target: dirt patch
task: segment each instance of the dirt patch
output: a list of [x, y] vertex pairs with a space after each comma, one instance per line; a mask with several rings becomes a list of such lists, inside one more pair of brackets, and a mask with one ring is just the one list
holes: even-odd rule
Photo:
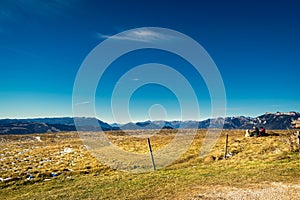
[[238, 188], [232, 187], [216, 186], [212, 188], [209, 188], [207, 192], [203, 192], [199, 194], [195, 195], [191, 198], [187, 199], [196, 200], [204, 199], [207, 200], [219, 200], [223, 199], [236, 200], [262, 200], [260, 199], [269, 200], [296, 200], [300, 199], [300, 185], [293, 185], [275, 182], [268, 184], [263, 184], [258, 186], [254, 186], [247, 188]]

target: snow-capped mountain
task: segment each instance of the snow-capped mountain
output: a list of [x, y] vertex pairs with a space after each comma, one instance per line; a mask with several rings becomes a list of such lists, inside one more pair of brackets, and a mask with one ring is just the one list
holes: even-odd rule
[[119, 127], [124, 130], [147, 129], [153, 129], [170, 128], [174, 129], [183, 128], [213, 128], [236, 129], [251, 129], [255, 126], [262, 126], [268, 129], [284, 129], [291, 128], [291, 122], [299, 117], [300, 117], [300, 113], [296, 112], [279, 112], [275, 113], [266, 113], [260, 116], [256, 117], [247, 117], [243, 116], [231, 117], [222, 118], [208, 119], [201, 121], [150, 121], [134, 123], [129, 123]]
[[[133, 123], [131, 122], [123, 125], [117, 124], [109, 124], [95, 118], [78, 117], [74, 118], [67, 117], [61, 118], [47, 118], [25, 119], [4, 119], [0, 120], [0, 134], [16, 134], [39, 133], [51, 132], [68, 131], [100, 131], [121, 130], [156, 129], [192, 129], [201, 128], [199, 129], [212, 128], [237, 129], [251, 129], [255, 126], [262, 126], [268, 129], [286, 129], [291, 128], [291, 122], [298, 119], [300, 117], [300, 113], [296, 112], [278, 112], [274, 113], [266, 113], [260, 116], [254, 117], [247, 117], [243, 116], [220, 118], [208, 119], [201, 121], [149, 121]], [[81, 125], [76, 127], [75, 128], [75, 123]]]

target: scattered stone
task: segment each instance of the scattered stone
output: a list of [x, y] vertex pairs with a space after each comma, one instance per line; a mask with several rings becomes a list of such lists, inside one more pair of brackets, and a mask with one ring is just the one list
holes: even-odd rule
[[41, 136], [36, 136], [34, 137], [37, 141], [42, 142], [41, 138], [39, 137]]
[[44, 160], [40, 161], [40, 165], [41, 164], [48, 162], [51, 162], [51, 160], [47, 159], [48, 160]]
[[233, 153], [228, 153], [226, 156], [226, 158], [229, 158], [233, 156]]
[[208, 163], [213, 162], [216, 158], [213, 156], [208, 156], [204, 159], [204, 163]]
[[52, 172], [50, 176], [53, 177], [54, 177], [58, 176], [58, 174], [53, 172]]
[[26, 179], [29, 180], [35, 179], [34, 178], [34, 176], [32, 175], [27, 175]]
[[2, 179], [4, 178], [0, 178], [0, 181], [5, 182], [12, 180], [13, 179], [9, 177], [7, 178]]
[[70, 148], [68, 146], [67, 148], [63, 148], [65, 149], [61, 152], [64, 154], [70, 153], [74, 151]]
[[18, 152], [19, 155], [24, 153], [30, 150], [27, 149], [22, 150], [24, 151]]

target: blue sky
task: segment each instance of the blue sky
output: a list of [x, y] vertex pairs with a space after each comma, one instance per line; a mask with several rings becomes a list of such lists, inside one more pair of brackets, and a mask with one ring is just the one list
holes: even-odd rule
[[[300, 93], [296, 91], [299, 87], [298, 79], [300, 70], [300, 4], [296, 1], [163, 1], [97, 1], [69, 0], [65, 1], [53, 0], [46, 1], [30, 0], [1, 0], [0, 6], [0, 118], [17, 118], [65, 116], [72, 116], [72, 94], [74, 81], [81, 64], [90, 51], [109, 36], [129, 29], [143, 27], [163, 27], [181, 32], [191, 37], [203, 46], [217, 65], [225, 85], [227, 100], [227, 116], [241, 115], [256, 116], [265, 112], [288, 111], [300, 111]], [[109, 109], [111, 94], [113, 87], [124, 72], [134, 66], [150, 62], [162, 63], [176, 68], [180, 73], [184, 74], [194, 87], [200, 105], [201, 119], [209, 117], [210, 102], [209, 94], [201, 77], [194, 76], [194, 72], [186, 61], [166, 52], [153, 50], [137, 51], [122, 57], [114, 62], [102, 81], [106, 90], [98, 89], [96, 95], [96, 114], [98, 118], [109, 122], [113, 121]], [[179, 119], [180, 111], [175, 95], [166, 88], [156, 85], [147, 85], [140, 88], [132, 95], [130, 103], [130, 111], [133, 121], [145, 120], [149, 118], [149, 110], [154, 105], [161, 104], [168, 113], [167, 119]]]

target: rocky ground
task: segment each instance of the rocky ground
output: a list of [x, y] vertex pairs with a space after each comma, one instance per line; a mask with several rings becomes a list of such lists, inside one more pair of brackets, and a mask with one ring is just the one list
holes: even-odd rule
[[27, 181], [34, 180], [44, 180], [46, 181], [52, 178], [63, 174], [67, 175], [79, 173], [88, 173], [100, 164], [90, 155], [76, 133], [58, 133], [56, 134], [23, 135], [17, 135], [1, 136], [0, 141], [0, 181], [4, 182], [8, 182], [16, 180], [23, 180]]

